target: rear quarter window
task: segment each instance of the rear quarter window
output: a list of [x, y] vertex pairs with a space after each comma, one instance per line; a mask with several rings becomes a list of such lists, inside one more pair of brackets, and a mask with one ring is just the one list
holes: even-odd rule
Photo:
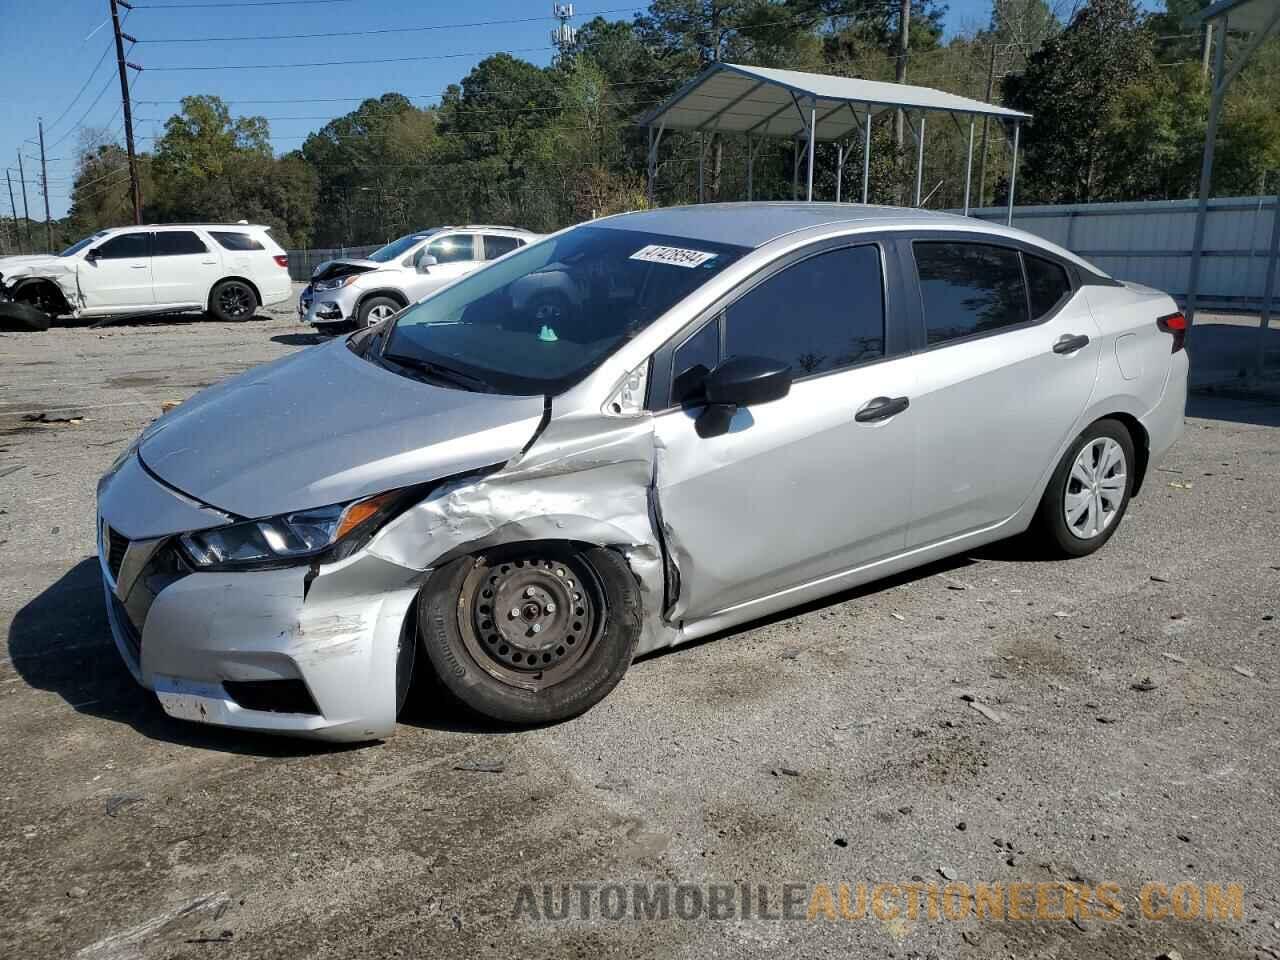
[[260, 251], [265, 250], [264, 245], [253, 236], [245, 233], [231, 232], [211, 231], [210, 234], [219, 245], [228, 250], [237, 251]]

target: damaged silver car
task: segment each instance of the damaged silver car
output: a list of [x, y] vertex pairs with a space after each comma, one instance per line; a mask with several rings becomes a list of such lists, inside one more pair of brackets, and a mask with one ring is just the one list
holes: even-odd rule
[[391, 733], [420, 655], [461, 703], [492, 718], [523, 724], [560, 720], [591, 708], [619, 682], [633, 658], [1027, 530], [1062, 557], [1092, 553], [1115, 532], [1131, 496], [1181, 431], [1186, 387], [1185, 322], [1166, 294], [1113, 280], [1070, 253], [1016, 230], [920, 211], [824, 204], [730, 204], [632, 213], [564, 230], [456, 281], [388, 321], [260, 367], [203, 392], [153, 423], [99, 483], [99, 550], [110, 624], [124, 662], [173, 717], [339, 740], [371, 740]]

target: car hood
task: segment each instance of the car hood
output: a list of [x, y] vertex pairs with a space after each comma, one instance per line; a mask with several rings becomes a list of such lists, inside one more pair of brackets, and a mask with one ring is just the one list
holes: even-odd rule
[[311, 277], [312, 281], [326, 280], [354, 273], [370, 272], [389, 266], [382, 262], [364, 259], [348, 258], [341, 258], [321, 262], [313, 271]]
[[395, 374], [352, 353], [344, 340], [307, 349], [239, 375], [202, 392], [157, 420], [142, 436], [138, 453], [145, 467], [166, 484], [206, 504], [245, 517], [261, 517], [337, 503], [504, 462], [530, 443], [544, 412], [544, 398], [475, 393], [435, 386]]
[[76, 260], [49, 255], [22, 255], [20, 256], [0, 257], [0, 275], [9, 280], [32, 275], [53, 277], [75, 273]]

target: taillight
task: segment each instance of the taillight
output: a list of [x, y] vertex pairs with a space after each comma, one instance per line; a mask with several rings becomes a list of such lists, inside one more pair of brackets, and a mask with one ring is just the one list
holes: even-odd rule
[[282, 255], [275, 255], [274, 259], [277, 265], [282, 268], [287, 269], [289, 261], [287, 254]]
[[1176, 312], [1157, 319], [1158, 328], [1163, 332], [1171, 334], [1173, 339], [1171, 352], [1175, 353], [1183, 349], [1187, 327], [1187, 321], [1182, 312]]

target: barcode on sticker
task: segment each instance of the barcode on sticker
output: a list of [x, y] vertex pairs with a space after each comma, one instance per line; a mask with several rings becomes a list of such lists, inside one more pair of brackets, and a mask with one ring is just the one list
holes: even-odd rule
[[716, 258], [717, 254], [695, 250], [661, 245], [647, 245], [631, 255], [628, 259], [660, 263], [688, 268], [694, 268]]

